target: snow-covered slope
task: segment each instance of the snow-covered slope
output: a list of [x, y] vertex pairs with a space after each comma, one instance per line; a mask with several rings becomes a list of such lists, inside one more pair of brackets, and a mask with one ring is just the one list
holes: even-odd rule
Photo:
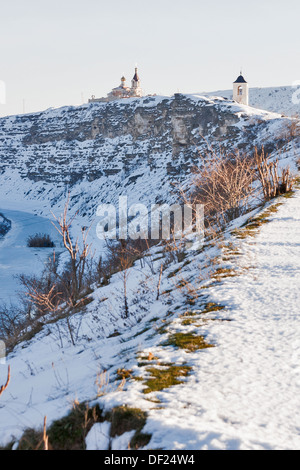
[[[160, 260], [154, 262], [155, 275], [151, 277], [150, 271], [136, 266], [130, 273], [130, 291], [136, 293], [139, 282], [147, 279], [149, 304], [142, 302], [144, 309], [144, 320], [141, 324], [134, 323], [134, 315], [126, 321], [117, 320], [115, 292], [120, 291], [120, 279], [117, 275], [110, 285], [97, 291], [84, 316], [76, 315], [80, 331], [75, 347], [70, 345], [66, 328], [61, 320], [58, 325], [48, 325], [32, 340], [19, 346], [8, 358], [12, 371], [12, 379], [8, 389], [1, 398], [0, 417], [0, 442], [4, 444], [13, 440], [17, 441], [26, 427], [40, 427], [46, 414], [49, 423], [67, 413], [74, 401], [88, 400], [106, 410], [119, 405], [138, 407], [147, 412], [148, 417], [143, 432], [152, 435], [147, 449], [297, 449], [300, 445], [299, 422], [300, 349], [299, 334], [300, 269], [299, 208], [300, 193], [299, 189], [293, 198], [281, 200], [282, 205], [269, 212], [269, 222], [262, 226], [256, 236], [240, 240], [228, 235], [223, 247], [217, 271], [211, 280], [199, 281], [199, 269], [207, 260], [203, 254], [190, 254], [181, 265], [171, 265], [163, 275], [161, 298], [157, 301], [151, 292], [151, 283], [157, 284]], [[143, 394], [150, 376], [151, 367], [167, 370], [172, 365], [180, 368], [190, 367], [187, 377], [181, 377], [182, 383], [154, 392]], [[109, 437], [109, 422], [94, 427], [87, 440], [90, 449], [127, 449], [132, 434], [114, 438]], [[191, 351], [168, 344], [173, 334], [203, 335], [212, 348]], [[184, 278], [194, 286], [194, 302], [177, 285]], [[123, 387], [118, 388], [117, 370], [128, 371], [128, 379]], [[102, 383], [103, 387], [97, 390], [97, 375], [101, 371], [105, 374]], [[114, 328], [120, 332], [119, 336], [103, 339]], [[0, 367], [0, 383], [5, 382], [6, 368]], [[141, 314], [140, 303], [131, 302], [136, 308], [135, 315]], [[214, 249], [210, 254], [215, 256], [218, 252]], [[110, 315], [113, 323], [106, 322]]]
[[[249, 88], [249, 105], [255, 108], [266, 110], [290, 116], [300, 115], [300, 90], [299, 86], [282, 86], [278, 87]], [[218, 90], [218, 91], [206, 93], [201, 93], [206, 96], [221, 96], [232, 100], [232, 90]]]
[[[124, 318], [124, 286], [121, 273], [114, 274], [107, 285], [100, 287], [95, 284], [87, 306], [69, 318], [40, 323], [35, 336], [17, 345], [7, 358], [11, 368], [11, 383], [0, 399], [0, 445], [19, 440], [27, 427], [39, 428], [47, 415], [48, 424], [66, 415], [75, 402], [99, 403], [104, 412], [118, 405], [138, 407], [147, 412], [147, 421], [143, 432], [151, 434], [149, 448], [200, 449], [299, 448], [298, 358], [299, 238], [299, 192], [294, 198], [284, 199], [277, 214], [270, 212], [270, 222], [262, 227], [260, 235], [247, 241], [238, 239], [228, 232], [222, 243], [208, 245], [205, 250], [184, 253], [183, 258], [166, 262], [166, 255], [161, 246], [152, 248], [151, 253], [127, 271], [128, 318]], [[160, 97], [47, 111], [43, 113], [0, 119], [0, 208], [16, 209], [49, 217], [50, 211], [60, 213], [69, 192], [71, 212], [79, 211], [78, 226], [87, 225], [94, 219], [97, 205], [103, 202], [116, 203], [120, 195], [128, 195], [130, 202], [174, 202], [174, 183], [187, 183], [192, 166], [201, 163], [207, 145], [221, 146], [230, 151], [238, 150], [252, 152], [255, 145], [264, 147], [275, 156], [281, 147], [281, 162], [290, 163], [299, 153], [298, 140], [289, 143], [286, 134], [291, 121], [278, 114], [238, 105], [230, 100], [191, 95], [177, 95], [171, 98]], [[144, 394], [153, 377], [152, 368], [179, 373], [179, 384]], [[115, 450], [128, 448], [128, 434], [117, 438], [105, 436], [98, 440]], [[88, 440], [89, 449], [96, 445], [97, 432], [108, 432], [108, 422], [94, 429]], [[191, 342], [195, 337], [204, 349], [178, 346], [178, 334]], [[0, 365], [0, 384], [5, 383], [7, 368]], [[127, 372], [127, 381], [120, 386], [119, 370]], [[162, 263], [164, 267], [158, 297], [157, 293]], [[90, 231], [96, 243], [95, 231]], [[245, 222], [245, 217], [236, 224]]]

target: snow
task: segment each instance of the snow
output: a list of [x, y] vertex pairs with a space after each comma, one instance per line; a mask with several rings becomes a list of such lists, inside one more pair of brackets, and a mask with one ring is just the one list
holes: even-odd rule
[[86, 450], [90, 451], [93, 450], [108, 450], [110, 443], [110, 431], [111, 423], [107, 422], [99, 423], [94, 424], [85, 439], [86, 443]]
[[297, 449], [300, 445], [299, 423], [300, 419], [299, 397], [300, 377], [300, 327], [299, 323], [300, 281], [300, 222], [299, 205], [300, 194], [288, 201], [273, 218], [272, 222], [264, 226], [256, 238], [243, 243], [244, 254], [240, 263], [246, 273], [236, 278], [230, 278], [209, 291], [214, 302], [221, 302], [231, 309], [227, 313], [233, 321], [211, 329], [210, 335], [217, 340], [217, 347], [200, 356], [192, 378], [179, 395], [175, 387], [168, 395], [168, 404], [162, 411], [152, 413], [144, 431], [153, 433], [152, 446], [158, 445], [162, 438], [167, 448], [181, 448], [184, 441], [184, 448], [235, 449]]
[[0, 239], [0, 283], [1, 287], [0, 296], [0, 303], [15, 304], [17, 300], [16, 295], [20, 290], [20, 286], [15, 276], [22, 274], [29, 275], [33, 274], [37, 275], [40, 274], [44, 267], [46, 262], [53, 252], [53, 248], [31, 248], [27, 247], [27, 238], [38, 233], [46, 233], [50, 235], [51, 240], [55, 243], [57, 252], [61, 251], [60, 245], [61, 241], [58, 232], [52, 224], [50, 220], [23, 211], [9, 210], [5, 209], [0, 209], [0, 211], [6, 218], [12, 222], [11, 229], [5, 237]]
[[[40, 428], [46, 415], [48, 424], [66, 415], [75, 402], [99, 403], [104, 412], [120, 405], [139, 407], [148, 413], [147, 423], [142, 432], [153, 435], [147, 449], [293, 449], [300, 448], [300, 328], [298, 315], [300, 291], [300, 217], [299, 208], [300, 192], [299, 188], [291, 199], [280, 198], [282, 204], [254, 238], [239, 240], [228, 233], [225, 241], [232, 244], [241, 254], [228, 260], [222, 259], [222, 251], [218, 246], [209, 247], [203, 252], [187, 252], [184, 262], [170, 264], [163, 273], [160, 299], [155, 298], [162, 256], [159, 248], [152, 248], [152, 254], [128, 270], [128, 287], [129, 318], [124, 318], [122, 274], [113, 275], [109, 284], [100, 288], [95, 285], [90, 304], [69, 320], [76, 333], [76, 346], [72, 346], [65, 319], [43, 326], [42, 330], [29, 341], [19, 344], [0, 367], [0, 385], [6, 380], [7, 364], [11, 365], [12, 376], [9, 387], [0, 398], [0, 446], [19, 439], [27, 427]], [[18, 169], [9, 169], [0, 188], [0, 211], [13, 222], [11, 230], [0, 242], [0, 275], [1, 295], [7, 302], [16, 296], [16, 283], [13, 276], [20, 272], [39, 273], [52, 250], [33, 250], [26, 247], [27, 237], [39, 231], [51, 231], [52, 237], [58, 236], [50, 222], [50, 205], [57, 216], [63, 210], [67, 187], [62, 183], [34, 182], [22, 177]], [[121, 177], [112, 181], [102, 177], [94, 181], [81, 180], [71, 188], [72, 216], [80, 204], [94, 215], [98, 202], [115, 202], [125, 189], [131, 203], [151, 201], [153, 194], [159, 194], [162, 200], [169, 201], [170, 187], [165, 177], [165, 168], [152, 173], [146, 162], [121, 183]], [[115, 375], [119, 368], [131, 369], [133, 376], [147, 378], [146, 366], [138, 366], [138, 356], [152, 353], [162, 363], [186, 364], [192, 368], [191, 374], [183, 379], [181, 384], [150, 394], [143, 394], [144, 382], [128, 379], [122, 388]], [[284, 120], [276, 112], [282, 112], [277, 108], [270, 113], [233, 104], [217, 98], [223, 107], [229, 106], [237, 116], [246, 117], [244, 122], [234, 124], [242, 129], [258, 119], [269, 121], [269, 126], [257, 137], [260, 142], [267, 142], [277, 133]], [[109, 422], [95, 424], [86, 438], [87, 449], [127, 449], [134, 431], [109, 439]], [[162, 345], [173, 332], [196, 332], [216, 347], [193, 352]], [[209, 258], [219, 263], [220, 267], [233, 268], [238, 274], [233, 277], [224, 277], [220, 283], [210, 279], [207, 265]], [[187, 291], [175, 287], [183, 279], [194, 285], [197, 296], [196, 305], [189, 305]], [[300, 151], [290, 143], [280, 157], [282, 166], [294, 162]], [[123, 142], [132, 145], [129, 135], [118, 139], [106, 139], [105, 152], [113, 156], [112, 147]], [[59, 110], [49, 110], [42, 117], [47, 123], [69, 112], [70, 107]], [[211, 313], [201, 313], [206, 302], [214, 302], [225, 306], [224, 310]], [[195, 324], [183, 325], [181, 315], [190, 310], [197, 314]], [[98, 254], [103, 248], [96, 236], [96, 222], [90, 234]], [[109, 380], [98, 393], [96, 378], [105, 373]], [[143, 106], [156, 106], [164, 97], [154, 97], [142, 101]], [[87, 224], [87, 219], [79, 215], [74, 231]], [[202, 96], [190, 95], [190, 99], [198, 102], [211, 100]], [[86, 119], [93, 108], [103, 103], [83, 107]], [[88, 142], [79, 142], [82, 152], [89, 152]], [[8, 131], [17, 117], [5, 120]], [[63, 143], [57, 149], [67, 152], [69, 147]], [[170, 156], [161, 153], [159, 157], [167, 163]], [[140, 100], [133, 100], [131, 106], [141, 106]], [[232, 225], [245, 223], [245, 216]], [[130, 178], [141, 175], [129, 186]], [[116, 330], [120, 336], [110, 337]], [[148, 145], [142, 141], [141, 150]], [[165, 327], [165, 332], [159, 332], [160, 327]]]
[[135, 433], [135, 431], [128, 431], [130, 432], [126, 432], [120, 436], [115, 437], [112, 441], [111, 450], [128, 450], [130, 447], [130, 442], [132, 438]]
[[[9, 388], [1, 398], [0, 417], [0, 443], [7, 443], [13, 436], [17, 440], [27, 426], [41, 427], [43, 415], [47, 415], [49, 423], [67, 413], [73, 400], [96, 400], [105, 411], [122, 404], [145, 409], [149, 414], [143, 432], [153, 434], [147, 449], [295, 449], [300, 447], [299, 423], [300, 419], [300, 327], [299, 323], [300, 279], [300, 216], [299, 212], [300, 190], [291, 199], [281, 198], [282, 204], [272, 216], [270, 222], [262, 226], [256, 237], [242, 240], [229, 237], [242, 254], [230, 262], [238, 272], [238, 276], [225, 278], [220, 282], [212, 285], [208, 279], [205, 294], [211, 301], [227, 306], [215, 315], [201, 314], [197, 325], [183, 326], [179, 314], [187, 310], [184, 298], [177, 288], [171, 295], [170, 302], [152, 301], [150, 311], [146, 313], [142, 324], [134, 323], [134, 316], [121, 330], [121, 337], [97, 339], [95, 327], [90, 328], [88, 341], [81, 337], [75, 347], [71, 347], [66, 339], [62, 349], [52, 327], [46, 328], [28, 343], [18, 346], [6, 361], [12, 366], [12, 380]], [[129, 379], [121, 391], [113, 379], [117, 368], [126, 367], [138, 375], [144, 375], [143, 368], [137, 366], [136, 354], [152, 352], [162, 362], [185, 363], [192, 367], [192, 373], [179, 385], [148, 395], [142, 394], [143, 384]], [[193, 331], [206, 336], [206, 341], [215, 344], [214, 348], [192, 352], [161, 345], [166, 335], [155, 334], [157, 326], [164, 325], [159, 320], [152, 325], [152, 331], [136, 335], [154, 315], [163, 319], [170, 309], [175, 312], [167, 331]], [[87, 443], [89, 448], [107, 448], [108, 423], [94, 427], [88, 436]], [[102, 370], [107, 370], [111, 379], [102, 397], [96, 399], [95, 376]], [[200, 255], [189, 255], [190, 264], [180, 274], [196, 279], [199, 273]], [[126, 449], [134, 432], [112, 439], [112, 449]], [[96, 290], [96, 296], [107, 295], [109, 289], [120, 292], [121, 284], [117, 274], [109, 286]], [[82, 318], [83, 332], [91, 320], [96, 299]], [[163, 279], [162, 291], [175, 284], [167, 275], [178, 266], [173, 264]], [[136, 290], [140, 268], [131, 275], [131, 289]], [[0, 367], [0, 384], [5, 380], [6, 367]], [[158, 398], [161, 403], [155, 404], [147, 398]], [[105, 313], [102, 301], [98, 315]], [[121, 322], [110, 325], [120, 330]], [[116, 298], [111, 305], [113, 310], [117, 304]]]

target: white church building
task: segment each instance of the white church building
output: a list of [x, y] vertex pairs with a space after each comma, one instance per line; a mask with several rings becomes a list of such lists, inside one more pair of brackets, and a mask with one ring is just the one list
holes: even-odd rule
[[89, 103], [96, 102], [108, 102], [120, 99], [134, 97], [142, 97], [143, 93], [140, 84], [140, 80], [138, 75], [137, 66], [135, 69], [135, 73], [131, 81], [131, 87], [127, 87], [126, 82], [126, 78], [122, 75], [120, 86], [113, 88], [111, 92], [105, 97], [101, 98], [97, 98], [96, 99], [94, 95], [90, 100], [89, 98]]

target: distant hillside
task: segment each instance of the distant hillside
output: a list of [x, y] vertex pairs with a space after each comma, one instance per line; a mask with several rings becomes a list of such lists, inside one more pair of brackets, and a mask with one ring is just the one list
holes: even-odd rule
[[[296, 87], [289, 86], [283, 87], [253, 88], [249, 89], [249, 102], [250, 106], [260, 109], [287, 115], [288, 116], [300, 115], [300, 94]], [[218, 91], [200, 93], [206, 96], [221, 96], [232, 100], [232, 90], [220, 90]], [[298, 103], [292, 102], [294, 101], [298, 101]]]
[[265, 147], [269, 153], [276, 150], [284, 142], [283, 131], [289, 124], [289, 119], [280, 115], [243, 106], [227, 99], [177, 94], [172, 97], [150, 97], [122, 100], [109, 103], [94, 103], [77, 107], [65, 107], [28, 115], [12, 116], [0, 119], [0, 201], [3, 209], [23, 209], [51, 219], [51, 210], [59, 214], [70, 192], [70, 210], [79, 212], [78, 223], [86, 227], [95, 217], [97, 206], [101, 203], [118, 204], [118, 197], [128, 195], [129, 204], [140, 202], [147, 204], [174, 202], [174, 185], [188, 180], [191, 169], [202, 162], [208, 145], [232, 150], [239, 149], [252, 153], [255, 145]]

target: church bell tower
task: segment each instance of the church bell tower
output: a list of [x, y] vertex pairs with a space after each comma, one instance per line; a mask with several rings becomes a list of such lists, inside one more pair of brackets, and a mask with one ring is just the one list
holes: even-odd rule
[[130, 93], [132, 97], [140, 97], [144, 94], [142, 94], [142, 90], [140, 86], [140, 81], [137, 70], [137, 67], [135, 67], [135, 73], [133, 78], [131, 82], [131, 88]]
[[235, 82], [233, 84], [233, 100], [241, 104], [248, 105], [249, 103], [249, 93], [248, 84], [242, 75], [242, 71], [239, 76]]

